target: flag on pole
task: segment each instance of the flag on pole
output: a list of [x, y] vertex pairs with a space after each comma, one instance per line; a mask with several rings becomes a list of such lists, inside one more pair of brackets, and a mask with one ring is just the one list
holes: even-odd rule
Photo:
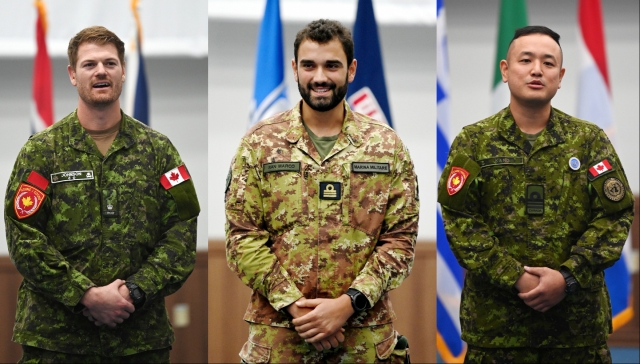
[[43, 1], [37, 0], [35, 4], [38, 13], [36, 23], [36, 40], [37, 46], [34, 64], [32, 91], [32, 97], [30, 115], [31, 132], [35, 133], [45, 129], [53, 124], [52, 77], [51, 63], [47, 48], [45, 37], [47, 29], [46, 14], [46, 9]]
[[131, 0], [131, 9], [133, 13], [136, 24], [136, 33], [134, 39], [134, 47], [129, 51], [125, 68], [128, 81], [126, 84], [127, 96], [126, 102], [127, 108], [127, 113], [144, 124], [149, 125], [149, 99], [147, 81], [145, 68], [145, 64], [141, 49], [142, 37], [142, 29], [138, 11], [138, 6], [139, 0]]
[[493, 96], [492, 109], [492, 113], [496, 113], [505, 107], [510, 103], [510, 92], [507, 84], [502, 82], [502, 78], [500, 70], [500, 61], [506, 58], [508, 47], [516, 29], [523, 27], [528, 25], [526, 5], [526, 0], [501, 0], [499, 20], [498, 41], [497, 45], [496, 58], [494, 66], [494, 75], [492, 89]]
[[282, 26], [280, 16], [279, 0], [267, 0], [264, 15], [261, 23], [258, 37], [254, 93], [251, 105], [249, 127], [262, 120], [289, 109], [289, 103], [287, 99], [284, 72], [284, 56], [282, 34]]
[[[607, 67], [602, 9], [600, 0], [579, 0], [578, 5], [579, 46], [581, 62], [578, 91], [578, 108], [577, 117], [598, 124], [612, 138], [614, 129], [610, 85]], [[634, 315], [631, 303], [632, 292], [630, 272], [626, 263], [626, 256], [629, 255], [630, 241], [626, 242], [621, 258], [611, 267], [605, 270], [605, 280], [609, 290], [613, 319], [613, 329], [615, 330], [629, 321]]]
[[353, 32], [354, 48], [354, 58], [360, 60], [357, 69], [357, 76], [348, 88], [347, 100], [353, 110], [369, 116], [393, 127], [387, 95], [380, 45], [372, 0], [359, 0]]
[[[461, 339], [461, 330], [459, 316], [459, 311], [463, 281], [463, 270], [458, 263], [450, 248], [444, 229], [442, 215], [438, 204], [436, 237], [437, 249], [437, 296], [436, 317], [437, 323], [436, 346], [438, 353], [445, 363], [463, 362], [466, 351], [466, 345]], [[450, 104], [449, 95], [450, 90], [449, 79], [447, 42], [444, 0], [437, 0], [437, 7], [437, 107], [437, 148], [438, 178], [441, 174], [446, 164], [450, 146], [449, 113]]]

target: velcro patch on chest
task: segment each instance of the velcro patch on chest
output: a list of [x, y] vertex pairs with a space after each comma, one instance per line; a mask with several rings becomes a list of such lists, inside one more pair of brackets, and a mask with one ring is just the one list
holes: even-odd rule
[[341, 200], [341, 182], [320, 182], [320, 199], [327, 200]]
[[495, 157], [483, 159], [478, 161], [478, 165], [482, 168], [495, 165], [523, 165], [524, 161], [523, 157], [515, 157], [503, 156], [501, 157]]
[[352, 172], [359, 173], [381, 173], [386, 174], [390, 173], [389, 163], [369, 162], [351, 162], [351, 168]]
[[186, 181], [190, 179], [190, 176], [186, 168], [183, 164], [163, 174], [160, 178], [160, 182], [163, 187], [167, 190]]
[[51, 177], [51, 183], [56, 183], [76, 181], [87, 180], [94, 180], [94, 174], [92, 170], [83, 170], [81, 171], [69, 171], [59, 172], [51, 174], [50, 179]]
[[609, 159], [606, 158], [601, 161], [591, 166], [588, 171], [588, 181], [592, 181], [601, 176], [614, 171], [615, 169]]
[[23, 219], [33, 215], [39, 210], [43, 203], [46, 195], [38, 188], [25, 183], [20, 183], [18, 190], [16, 192], [14, 200], [14, 209], [17, 219]]
[[467, 178], [469, 175], [468, 171], [460, 167], [452, 166], [446, 185], [448, 194], [451, 196], [455, 194], [461, 190], [465, 183]]
[[276, 162], [263, 164], [263, 174], [284, 171], [295, 172], [299, 172], [301, 167], [301, 162], [296, 162], [291, 161], [287, 162]]

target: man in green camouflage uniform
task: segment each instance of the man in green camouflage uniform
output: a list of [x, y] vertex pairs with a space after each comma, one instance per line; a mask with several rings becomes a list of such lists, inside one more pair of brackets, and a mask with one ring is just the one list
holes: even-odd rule
[[509, 84], [512, 99], [509, 107], [486, 119], [463, 128], [452, 144], [446, 167], [440, 179], [438, 196], [450, 245], [460, 264], [467, 269], [460, 311], [462, 337], [468, 344], [466, 362], [611, 362], [606, 340], [612, 329], [610, 303], [603, 270], [618, 261], [633, 218], [633, 198], [620, 161], [605, 133], [596, 125], [570, 116], [552, 107], [550, 102], [560, 85], [564, 72], [558, 34], [545, 27], [531, 26], [517, 30], [505, 60], [501, 62], [502, 79]]
[[193, 183], [175, 148], [166, 137], [121, 112], [119, 98], [124, 77], [124, 45], [116, 35], [102, 27], [90, 27], [79, 32], [69, 43], [69, 77], [79, 93], [78, 109], [47, 129], [32, 136], [19, 153], [7, 187], [5, 205], [5, 221], [9, 251], [12, 261], [24, 278], [19, 290], [13, 341], [23, 345], [23, 362], [101, 362], [113, 360], [127, 362], [167, 362], [174, 337], [164, 304], [164, 297], [178, 290], [194, 268], [197, 219], [199, 207]]
[[335, 21], [319, 20], [311, 23], [298, 33], [294, 46], [293, 72], [303, 99], [294, 108], [257, 124], [243, 137], [232, 163], [226, 190], [226, 216], [227, 258], [229, 267], [254, 291], [244, 319], [250, 323], [249, 338], [239, 354], [244, 362], [403, 362], [408, 355], [406, 340], [394, 330], [392, 323], [395, 317], [387, 292], [398, 287], [410, 271], [413, 261], [419, 209], [416, 177], [409, 153], [392, 129], [364, 115], [352, 111], [344, 100], [348, 84], [355, 76], [356, 62], [353, 58], [353, 42], [349, 31]]

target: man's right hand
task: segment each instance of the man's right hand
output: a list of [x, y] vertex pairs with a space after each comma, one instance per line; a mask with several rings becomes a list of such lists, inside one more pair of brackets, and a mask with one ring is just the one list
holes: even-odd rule
[[[317, 351], [322, 351], [326, 349], [329, 349], [338, 347], [340, 343], [344, 342], [345, 339], [344, 334], [345, 329], [341, 327], [338, 331], [321, 341], [313, 343], [312, 344]], [[289, 313], [294, 319], [300, 317], [301, 317], [310, 312], [314, 309], [303, 307], [298, 307], [295, 303], [285, 307]], [[299, 299], [304, 301], [304, 298]]]
[[537, 276], [527, 272], [526, 272], [518, 278], [514, 286], [520, 293], [524, 293], [528, 292], [537, 287], [541, 279]]
[[94, 321], [97, 326], [104, 324], [113, 327], [127, 319], [135, 310], [134, 305], [126, 300], [120, 292], [120, 288], [125, 282], [117, 278], [115, 281], [106, 286], [98, 287], [93, 287], [87, 290], [80, 301], [86, 308], [83, 312], [83, 314]]

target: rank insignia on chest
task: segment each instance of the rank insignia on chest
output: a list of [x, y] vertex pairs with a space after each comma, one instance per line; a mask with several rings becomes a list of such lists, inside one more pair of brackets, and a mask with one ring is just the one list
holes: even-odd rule
[[33, 215], [39, 210], [46, 196], [40, 189], [25, 183], [21, 183], [16, 193], [14, 200], [14, 210], [18, 219], [23, 219]]
[[341, 182], [320, 182], [320, 199], [327, 200], [341, 200]]
[[177, 185], [190, 179], [190, 176], [186, 168], [183, 164], [163, 174], [160, 178], [160, 182], [163, 187], [167, 190]]
[[588, 173], [588, 178], [591, 182], [592, 181], [598, 177], [614, 170], [610, 162], [607, 158], [606, 158], [601, 161], [600, 162], [595, 164], [589, 168]]
[[454, 195], [461, 190], [465, 183], [467, 178], [469, 175], [468, 171], [460, 167], [452, 166], [447, 182], [447, 191], [450, 196]]

